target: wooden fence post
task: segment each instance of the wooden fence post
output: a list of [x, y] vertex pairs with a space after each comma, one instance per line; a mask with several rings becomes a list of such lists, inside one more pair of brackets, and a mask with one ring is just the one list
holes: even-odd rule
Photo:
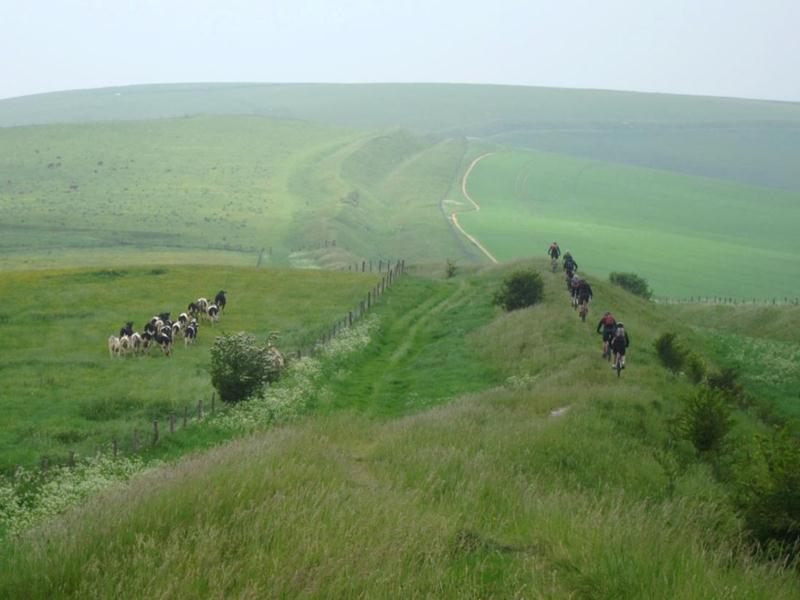
[[381, 273], [382, 271], [382, 265], [383, 261], [381, 260], [379, 260], [378, 267], [378, 272]]
[[159, 439], [159, 430], [158, 421], [156, 418], [153, 422], [153, 429], [152, 444], [154, 447], [157, 443]]
[[366, 271], [366, 261], [362, 261], [362, 270], [361, 268], [362, 273]]
[[371, 292], [368, 291], [366, 301], [367, 310], [369, 310], [371, 307]]
[[112, 453], [114, 458], [116, 458], [118, 453], [118, 442], [116, 438], [112, 438]]
[[199, 399], [198, 403], [197, 414], [197, 418], [202, 420], [203, 416], [203, 403], [202, 399]]
[[352, 327], [353, 321], [353, 315], [352, 311], [349, 311], [348, 314], [348, 326], [351, 327]]

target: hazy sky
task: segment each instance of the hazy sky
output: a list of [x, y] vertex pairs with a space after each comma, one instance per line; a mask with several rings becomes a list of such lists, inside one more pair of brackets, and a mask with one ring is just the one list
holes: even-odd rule
[[202, 81], [316, 82], [435, 81], [583, 87], [800, 100], [800, 0], [390, 0], [293, 0], [0, 0], [0, 98], [46, 91], [140, 83]]

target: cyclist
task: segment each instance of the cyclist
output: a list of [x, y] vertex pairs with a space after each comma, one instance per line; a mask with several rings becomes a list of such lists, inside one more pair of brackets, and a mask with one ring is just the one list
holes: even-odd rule
[[610, 344], [610, 348], [614, 354], [614, 360], [612, 363], [612, 369], [618, 359], [621, 361], [621, 368], [625, 369], [625, 358], [626, 350], [630, 343], [629, 337], [623, 323], [620, 320], [616, 325]]
[[603, 358], [610, 358], [609, 344], [613, 336], [617, 324], [615, 319], [611, 313], [607, 311], [599, 321], [597, 327], [597, 333], [602, 333], [603, 339]]
[[564, 271], [576, 273], [578, 266], [574, 259], [569, 251], [566, 251], [563, 258], [563, 267]]
[[568, 288], [570, 292], [571, 300], [571, 304], [575, 310], [578, 306], [578, 298], [579, 290], [582, 280], [577, 274], [573, 274], [571, 278], [568, 279]]
[[561, 254], [561, 252], [557, 242], [554, 241], [550, 246], [547, 252], [551, 259], [551, 267], [554, 274], [557, 270], [558, 266], [558, 260]]
[[581, 309], [584, 313], [588, 312], [588, 304], [592, 297], [593, 297], [593, 293], [590, 284], [585, 280], [580, 280], [577, 290], [578, 303], [581, 307]]

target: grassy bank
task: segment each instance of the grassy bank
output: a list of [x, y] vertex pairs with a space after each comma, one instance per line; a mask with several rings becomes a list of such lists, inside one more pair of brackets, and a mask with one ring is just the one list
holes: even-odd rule
[[[328, 408], [300, 423], [232, 443], [146, 475], [122, 489], [92, 499], [86, 507], [32, 531], [0, 554], [0, 592], [14, 597], [168, 594], [180, 597], [235, 595], [514, 597], [587, 597], [654, 598], [797, 597], [797, 575], [752, 556], [729, 494], [708, 463], [670, 435], [668, 425], [692, 385], [661, 368], [651, 343], [662, 330], [676, 326], [669, 313], [598, 281], [591, 319], [608, 307], [626, 323], [632, 339], [627, 368], [619, 380], [600, 357], [600, 338], [570, 310], [559, 276], [548, 274], [544, 304], [503, 315], [490, 306], [491, 292], [508, 266], [463, 274], [448, 283], [410, 278], [400, 283], [385, 306], [374, 340], [355, 360], [341, 365], [323, 381], [315, 406]], [[431, 405], [470, 389], [474, 393], [425, 411], [417, 402], [422, 390], [430, 390]], [[746, 435], [759, 425], [740, 415], [736, 431]], [[414, 365], [431, 372], [419, 380]]]

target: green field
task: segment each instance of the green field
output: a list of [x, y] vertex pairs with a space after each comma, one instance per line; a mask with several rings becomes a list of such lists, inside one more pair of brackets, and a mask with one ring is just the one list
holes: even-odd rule
[[0, 126], [62, 122], [90, 122], [102, 120], [142, 120], [203, 114], [244, 114], [303, 120], [369, 130], [397, 127], [449, 137], [473, 136], [507, 145], [538, 149], [734, 180], [755, 185], [799, 190], [800, 181], [796, 165], [800, 160], [800, 103], [607, 91], [508, 86], [433, 84], [205, 84], [149, 85], [61, 92], [0, 100]]
[[620, 271], [636, 272], [649, 280], [657, 296], [721, 296], [743, 299], [796, 297], [800, 275], [800, 241], [795, 230], [800, 218], [800, 197], [798, 193], [751, 187], [724, 181], [537, 152], [512, 151], [495, 153], [479, 162], [468, 180], [468, 192], [481, 206], [481, 211], [462, 214], [459, 221], [501, 260], [545, 252], [549, 243], [556, 239], [564, 250], [571, 250], [582, 271], [599, 274]]
[[[354, 596], [683, 598], [796, 597], [800, 591], [794, 570], [752, 554], [730, 485], [716, 466], [670, 434], [670, 423], [693, 388], [684, 377], [671, 375], [660, 366], [651, 345], [657, 334], [671, 328], [692, 340], [692, 328], [674, 322], [674, 309], [646, 303], [602, 281], [592, 280], [597, 295], [590, 317], [609, 307], [626, 322], [632, 338], [627, 369], [619, 381], [599, 356], [600, 342], [591, 324], [582, 324], [568, 305], [559, 276], [544, 273], [547, 285], [543, 304], [506, 314], [489, 305], [500, 278], [519, 265], [477, 269], [465, 269], [453, 280], [441, 281], [436, 270], [403, 279], [376, 311], [381, 324], [368, 346], [345, 362], [329, 366], [315, 393], [317, 411], [301, 422], [239, 440], [147, 474], [91, 500], [85, 506], [0, 547], [0, 594], [9, 597], [76, 597], [120, 595], [350, 597]], [[734, 446], [746, 454], [754, 434], [769, 431], [746, 411], [735, 410]], [[561, 417], [550, 412], [566, 407]]]
[[[258, 117], [230, 116], [106, 124], [60, 125], [0, 129], [0, 269], [98, 264], [187, 263], [256, 264], [262, 248], [266, 250], [261, 264], [339, 267], [360, 259], [443, 257], [466, 254], [439, 214], [438, 203], [452, 183], [466, 147], [462, 140], [441, 141], [393, 130], [367, 133], [299, 122]], [[315, 255], [296, 255], [298, 248], [315, 248], [335, 239], [337, 248]]]
[[[3, 471], [17, 464], [34, 465], [44, 456], [59, 462], [72, 450], [88, 455], [99, 445], [106, 446], [115, 436], [127, 444], [134, 426], [146, 430], [152, 420], [196, 406], [198, 400], [209, 401], [212, 390], [207, 370], [209, 347], [218, 333], [246, 330], [263, 339], [271, 331], [281, 332], [279, 347], [292, 351], [307, 346], [358, 302], [375, 284], [378, 275], [208, 266], [173, 266], [166, 268], [87, 269], [0, 273], [0, 293], [5, 307], [0, 315], [0, 338], [4, 339], [0, 362], [0, 467]], [[197, 345], [185, 349], [180, 339], [171, 358], [164, 358], [156, 347], [149, 356], [110, 360], [105, 342], [109, 335], [116, 335], [126, 321], [133, 320], [138, 332], [152, 315], [169, 310], [174, 318], [199, 296], [213, 297], [220, 288], [229, 292], [229, 306], [217, 327], [202, 323]]]

